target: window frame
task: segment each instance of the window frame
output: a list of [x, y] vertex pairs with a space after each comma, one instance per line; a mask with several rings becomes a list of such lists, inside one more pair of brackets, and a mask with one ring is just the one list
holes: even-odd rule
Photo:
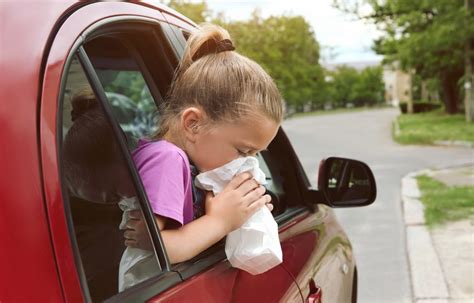
[[[162, 39], [157, 37], [156, 42], [168, 43], [172, 47], [164, 29], [170, 26], [165, 22], [146, 17], [132, 16], [108, 17], [98, 22], [86, 30], [76, 41], [67, 55], [62, 75], [60, 79], [60, 86], [58, 98], [58, 109], [56, 118], [57, 136], [58, 161], [61, 193], [70, 240], [83, 295], [86, 302], [92, 302], [75, 234], [70, 203], [65, 183], [62, 154], [63, 132], [63, 104], [68, 75], [72, 60], [76, 57], [81, 65], [101, 108], [112, 127], [116, 139], [127, 164], [131, 179], [135, 186], [138, 199], [148, 226], [159, 266], [162, 270], [155, 276], [105, 300], [105, 302], [121, 302], [126, 299], [133, 302], [147, 300], [183, 282], [179, 274], [172, 270], [161, 236], [139, 176], [133, 163], [129, 149], [121, 133], [121, 129], [113, 115], [102, 85], [86, 53], [83, 45], [103, 29], [103, 27], [112, 24], [125, 24], [130, 23], [147, 25], [162, 31]], [[150, 76], [142, 73], [148, 86]], [[156, 103], [156, 97], [150, 88], [153, 97]]]

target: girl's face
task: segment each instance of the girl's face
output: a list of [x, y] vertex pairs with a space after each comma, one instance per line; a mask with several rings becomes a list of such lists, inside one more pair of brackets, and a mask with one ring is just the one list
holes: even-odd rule
[[259, 152], [266, 149], [277, 133], [279, 125], [271, 119], [259, 114], [252, 114], [251, 116], [242, 118], [233, 122], [223, 121], [213, 125], [208, 125], [193, 131], [193, 136], [187, 136], [186, 152], [190, 158], [201, 172], [214, 169], [242, 156], [254, 156]]

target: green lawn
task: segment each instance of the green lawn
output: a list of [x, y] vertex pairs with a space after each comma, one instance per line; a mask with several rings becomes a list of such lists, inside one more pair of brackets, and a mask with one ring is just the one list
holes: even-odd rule
[[439, 181], [427, 176], [417, 176], [418, 185], [422, 194], [421, 200], [425, 207], [425, 220], [427, 225], [431, 227], [448, 221], [454, 221], [469, 218], [474, 219], [474, 186], [465, 186], [449, 187]]
[[[474, 123], [469, 123], [465, 122], [464, 115], [448, 115], [438, 109], [437, 111], [429, 112], [430, 113], [408, 114], [400, 115], [395, 122], [394, 128], [394, 138], [398, 143], [405, 144], [434, 144], [435, 141], [465, 141], [474, 144]], [[397, 130], [397, 123], [398, 125], [399, 133]]]

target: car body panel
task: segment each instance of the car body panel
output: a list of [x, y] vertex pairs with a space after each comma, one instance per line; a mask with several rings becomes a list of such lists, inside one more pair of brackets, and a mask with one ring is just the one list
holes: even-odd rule
[[245, 272], [231, 267], [228, 261], [224, 259], [208, 270], [196, 275], [177, 286], [158, 296], [149, 300], [148, 302], [183, 302], [189, 300], [192, 293], [193, 301], [200, 302], [279, 302], [302, 302], [301, 296], [299, 290], [293, 280], [288, 274], [282, 266], [278, 266], [263, 274], [254, 276]]
[[57, 270], [43, 198], [42, 179], [38, 153], [37, 120], [38, 96], [40, 90], [42, 61], [49, 40], [58, 20], [74, 5], [71, 1], [49, 3], [33, 2], [8, 1], [0, 3], [0, 17], [2, 25], [0, 29], [1, 48], [0, 61], [1, 78], [0, 97], [2, 101], [0, 108], [0, 136], [3, 142], [0, 151], [2, 173], [0, 177], [1, 208], [0, 233], [4, 243], [0, 252], [0, 301], [5, 302], [40, 301], [63, 301], [63, 296]]
[[[350, 302], [352, 293], [352, 280], [355, 263], [352, 253], [352, 249], [349, 240], [336, 219], [332, 209], [322, 204], [318, 204], [318, 210], [301, 217], [297, 223], [293, 223], [291, 227], [280, 233], [280, 239], [286, 242], [287, 237], [292, 245], [292, 251], [293, 261], [288, 269], [295, 277], [305, 299], [310, 295], [310, 281], [313, 280], [316, 285], [322, 289], [323, 297], [323, 302]], [[347, 268], [348, 272], [345, 273], [340, 269]]]

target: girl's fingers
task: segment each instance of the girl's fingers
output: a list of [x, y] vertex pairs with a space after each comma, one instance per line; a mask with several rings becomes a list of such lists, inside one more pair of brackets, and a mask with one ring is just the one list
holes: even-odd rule
[[239, 174], [232, 179], [226, 187], [225, 189], [232, 190], [239, 188], [241, 185], [243, 183], [248, 180], [252, 178], [252, 176], [250, 173], [246, 172], [244, 173]]
[[130, 230], [135, 230], [137, 225], [138, 225], [140, 221], [136, 220], [131, 219], [133, 220], [128, 220], [126, 223], [126, 228]]
[[134, 240], [136, 237], [136, 232], [133, 230], [127, 229], [124, 233], [123, 235], [125, 239], [130, 240]]
[[237, 189], [240, 194], [244, 196], [248, 194], [256, 189], [260, 186], [258, 182], [257, 181], [253, 179], [249, 179], [242, 183]]
[[124, 244], [126, 246], [133, 247], [137, 247], [137, 243], [138, 244], [136, 240], [132, 239], [125, 239]]
[[140, 210], [130, 210], [129, 212], [128, 210], [129, 217], [130, 219], [134, 219], [137, 220], [142, 219], [142, 214]]
[[274, 208], [273, 203], [272, 205], [269, 201], [268, 204], [267, 202], [265, 206], [269, 209], [270, 213]]
[[210, 191], [206, 191], [205, 194], [205, 201], [211, 200], [214, 196], [213, 192]]
[[256, 188], [247, 193], [244, 198], [245, 200], [248, 204], [249, 205], [253, 202], [260, 198], [263, 194], [264, 195], [266, 190], [264, 186], [260, 186]]
[[264, 195], [259, 199], [248, 206], [247, 210], [252, 214], [259, 209], [264, 206], [271, 201], [271, 197], [268, 195]]

